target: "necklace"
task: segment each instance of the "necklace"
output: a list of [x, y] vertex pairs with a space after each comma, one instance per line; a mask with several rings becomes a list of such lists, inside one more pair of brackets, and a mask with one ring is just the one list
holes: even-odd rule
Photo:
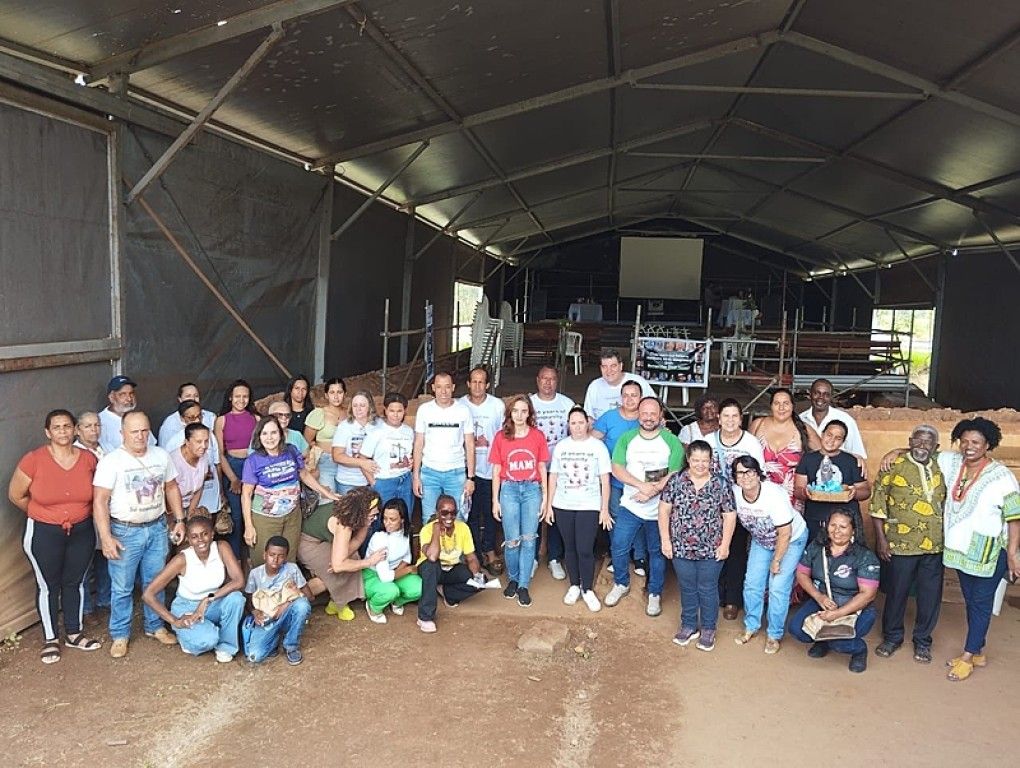
[[972, 477], [967, 477], [967, 466], [965, 462], [961, 464], [956, 481], [953, 486], [952, 496], [953, 500], [958, 502], [962, 501], [974, 483], [989, 463], [989, 459], [984, 458], [977, 470]]

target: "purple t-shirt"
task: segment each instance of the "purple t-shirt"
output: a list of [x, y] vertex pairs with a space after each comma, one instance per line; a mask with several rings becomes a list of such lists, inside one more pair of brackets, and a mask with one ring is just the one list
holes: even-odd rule
[[255, 485], [251, 511], [269, 517], [283, 517], [295, 510], [300, 490], [300, 472], [305, 466], [300, 454], [293, 446], [287, 445], [279, 456], [271, 456], [256, 452], [251, 453], [245, 460], [241, 483]]

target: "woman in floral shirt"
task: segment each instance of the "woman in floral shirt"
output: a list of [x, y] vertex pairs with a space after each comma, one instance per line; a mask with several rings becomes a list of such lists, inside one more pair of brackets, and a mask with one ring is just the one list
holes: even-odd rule
[[706, 651], [714, 650], [719, 606], [718, 580], [723, 564], [729, 555], [729, 548], [736, 524], [736, 509], [731, 485], [720, 474], [712, 472], [712, 448], [706, 441], [696, 440], [689, 445], [688, 468], [672, 476], [661, 494], [658, 515], [663, 555], [672, 561], [681, 594], [681, 618], [679, 630], [672, 641], [684, 647], [697, 638], [697, 648]]

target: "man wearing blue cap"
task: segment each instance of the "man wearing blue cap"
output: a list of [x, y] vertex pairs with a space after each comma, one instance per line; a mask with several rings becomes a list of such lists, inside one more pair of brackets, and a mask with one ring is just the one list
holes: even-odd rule
[[[129, 377], [124, 375], [117, 375], [110, 380], [107, 387], [109, 405], [99, 413], [99, 417], [101, 425], [100, 438], [100, 446], [105, 453], [110, 453], [120, 447], [124, 443], [121, 430], [123, 416], [135, 409], [137, 405], [135, 394], [136, 383]], [[155, 439], [150, 432], [148, 440], [150, 445], [156, 445]]]

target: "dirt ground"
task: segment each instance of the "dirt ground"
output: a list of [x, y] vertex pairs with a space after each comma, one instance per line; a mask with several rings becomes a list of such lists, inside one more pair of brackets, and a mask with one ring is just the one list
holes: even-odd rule
[[[660, 619], [645, 617], [639, 588], [617, 606], [593, 615], [581, 604], [569, 608], [561, 603], [563, 587], [542, 567], [533, 588], [534, 606], [526, 611], [492, 590], [453, 610], [440, 606], [439, 633], [426, 637], [416, 630], [413, 608], [381, 627], [370, 623], [359, 604], [355, 621], [342, 624], [317, 609], [304, 637], [305, 663], [292, 669], [280, 658], [254, 669], [240, 661], [220, 666], [209, 656], [196, 659], [144, 638], [136, 639], [126, 660], [65, 649], [61, 663], [46, 667], [38, 661], [39, 627], [28, 629], [18, 647], [0, 652], [0, 735], [5, 765], [122, 766], [276, 765], [379, 766], [426, 762], [451, 766], [634, 766], [695, 764], [750, 765], [767, 756], [768, 765], [817, 766], [819, 755], [844, 756], [855, 765], [894, 761], [898, 766], [1014, 765], [1007, 749], [1020, 677], [1020, 609], [1007, 605], [991, 627], [988, 666], [963, 683], [948, 683], [941, 664], [962, 642], [962, 605], [945, 603], [935, 645], [936, 665], [918, 666], [904, 650], [888, 661], [872, 655], [865, 675], [850, 674], [841, 655], [811, 661], [801, 645], [787, 638], [779, 655], [766, 658], [760, 645], [736, 647], [739, 622], [723, 622], [713, 654], [671, 644], [679, 611], [675, 585], [669, 582]], [[572, 631], [567, 647], [549, 657], [534, 657], [516, 650], [517, 638], [537, 619], [562, 620]], [[596, 591], [609, 589], [605, 572]]]

